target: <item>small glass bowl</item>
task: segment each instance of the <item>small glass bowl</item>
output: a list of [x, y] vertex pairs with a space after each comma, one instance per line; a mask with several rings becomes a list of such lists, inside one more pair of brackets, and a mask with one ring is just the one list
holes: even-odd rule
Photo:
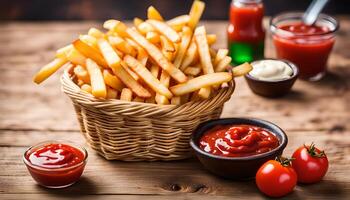
[[304, 13], [300, 12], [289, 12], [285, 13], [282, 13], [272, 18], [270, 22], [270, 28], [274, 45], [276, 50], [277, 58], [289, 60], [297, 65], [300, 71], [299, 78], [312, 81], [316, 81], [322, 78], [326, 72], [328, 58], [332, 50], [335, 40], [335, 34], [339, 27], [338, 21], [334, 18], [328, 15], [320, 14], [317, 19], [315, 25], [322, 27], [327, 27], [327, 31], [320, 33], [297, 33], [286, 30], [280, 28], [281, 26], [298, 24], [302, 24], [302, 18]]
[[[67, 187], [75, 183], [81, 176], [84, 170], [87, 161], [88, 155], [86, 149], [77, 145], [72, 142], [63, 140], [51, 140], [49, 141], [45, 141], [32, 146], [27, 149], [24, 153], [23, 157], [23, 161], [32, 177], [39, 185], [49, 188], [62, 188]], [[34, 165], [27, 159], [27, 155], [31, 154], [36, 150], [44, 146], [50, 144], [63, 144], [68, 145], [77, 149], [81, 151], [84, 155], [84, 159], [80, 162], [72, 166], [60, 168], [47, 168], [35, 165]]]

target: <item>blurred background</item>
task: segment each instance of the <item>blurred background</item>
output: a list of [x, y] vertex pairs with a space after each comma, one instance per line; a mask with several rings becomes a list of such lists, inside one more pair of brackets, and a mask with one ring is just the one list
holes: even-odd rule
[[[0, 13], [0, 20], [105, 20], [110, 18], [123, 19], [132, 19], [136, 16], [145, 18], [147, 7], [151, 5], [155, 6], [165, 18], [170, 18], [189, 11], [193, 0], [1, 0]], [[292, 10], [305, 10], [312, 0], [264, 0], [266, 11], [266, 15], [274, 15], [283, 11]], [[203, 19], [220, 20], [228, 19], [228, 10], [231, 0], [204, 0], [208, 9], [204, 13]], [[331, 0], [324, 11], [329, 14], [350, 14], [350, 0]]]

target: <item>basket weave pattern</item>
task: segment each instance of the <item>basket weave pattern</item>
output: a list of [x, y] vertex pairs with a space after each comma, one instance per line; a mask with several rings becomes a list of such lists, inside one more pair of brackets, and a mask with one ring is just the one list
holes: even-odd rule
[[208, 99], [186, 103], [178, 106], [172, 105], [167, 105], [161, 106], [154, 104], [121, 101], [119, 100], [100, 100], [82, 91], [72, 80], [71, 74], [66, 70], [61, 79], [62, 89], [72, 100], [80, 126], [80, 130], [85, 137], [89, 145], [101, 155], [109, 160], [138, 161], [173, 160], [185, 159], [192, 155], [190, 150], [189, 141], [191, 134], [200, 123], [208, 120], [218, 118], [221, 114], [224, 103], [229, 100], [234, 90], [234, 82], [229, 82], [229, 87], [223, 88], [212, 97]]

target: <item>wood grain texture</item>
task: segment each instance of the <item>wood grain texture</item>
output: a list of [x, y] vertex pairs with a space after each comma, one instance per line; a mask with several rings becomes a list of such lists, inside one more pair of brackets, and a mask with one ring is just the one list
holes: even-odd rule
[[[218, 178], [206, 172], [196, 159], [192, 159], [175, 162], [140, 162], [134, 163], [114, 161], [107, 161], [96, 154], [89, 148], [89, 161], [83, 177], [75, 186], [66, 189], [54, 191], [45, 189], [37, 186], [29, 175], [20, 159], [27, 145], [35, 144], [36, 141], [28, 142], [28, 138], [36, 139], [41, 137], [41, 140], [60, 138], [65, 138], [83, 144], [82, 138], [78, 132], [58, 132], [47, 134], [44, 137], [42, 132], [32, 131], [6, 131], [2, 133], [2, 138], [0, 150], [0, 166], [3, 170], [0, 171], [1, 184], [0, 182], [1, 193], [6, 194], [14, 194], [18, 193], [29, 194], [45, 194], [42, 198], [50, 196], [91, 195], [95, 194], [148, 195], [201, 194], [206, 194], [227, 196], [239, 198], [245, 195], [248, 197], [257, 198], [262, 197], [255, 186], [253, 181], [238, 182], [234, 182]], [[349, 195], [350, 169], [345, 167], [350, 163], [350, 157], [346, 155], [350, 154], [350, 147], [347, 140], [344, 140], [344, 136], [348, 136], [349, 132], [339, 132], [336, 134], [324, 131], [289, 132], [289, 144], [285, 151], [285, 155], [291, 155], [293, 150], [305, 142], [313, 141], [326, 150], [331, 163], [329, 172], [323, 181], [319, 184], [307, 186], [298, 186], [296, 190], [289, 196], [291, 199], [307, 197], [311, 197], [317, 199], [328, 199], [335, 195], [340, 198]], [[332, 184], [332, 189], [328, 188]], [[16, 134], [15, 140], [13, 135]]]
[[[40, 67], [52, 58], [56, 49], [69, 43], [81, 33], [86, 32], [90, 26], [101, 28], [98, 22], [52, 22], [48, 23], [12, 22], [1, 22], [0, 27], [0, 82], [0, 169], [0, 199], [56, 199], [80, 197], [91, 199], [207, 199], [217, 198], [224, 199], [234, 198], [265, 199], [258, 191], [253, 181], [237, 182], [220, 179], [206, 172], [196, 158], [175, 162], [144, 162], [132, 163], [107, 161], [97, 155], [89, 148], [90, 157], [84, 176], [75, 186], [60, 190], [48, 190], [38, 186], [33, 182], [21, 160], [25, 148], [39, 141], [54, 139], [68, 139], [87, 146], [80, 133], [70, 100], [60, 91], [59, 72], [39, 86], [32, 83], [32, 76]], [[330, 169], [324, 180], [318, 184], [298, 187], [287, 199], [347, 199], [350, 195], [350, 123], [350, 92], [350, 54], [348, 50], [350, 46], [350, 17], [340, 17], [341, 27], [334, 50], [329, 60], [330, 72], [322, 81], [315, 83], [297, 81], [291, 94], [279, 99], [267, 99], [253, 95], [243, 79], [238, 77], [236, 91], [224, 108], [223, 117], [246, 116], [266, 119], [275, 123], [285, 129], [289, 137], [289, 143], [284, 154], [290, 156], [296, 147], [313, 141], [326, 150], [330, 160]], [[221, 21], [206, 22], [208, 32], [218, 34], [217, 48], [226, 46], [225, 22]], [[267, 38], [266, 47], [266, 57], [274, 57], [271, 42]]]

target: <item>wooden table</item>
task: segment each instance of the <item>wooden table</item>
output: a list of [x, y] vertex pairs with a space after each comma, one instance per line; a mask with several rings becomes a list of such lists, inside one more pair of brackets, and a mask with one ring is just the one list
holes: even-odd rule
[[[195, 158], [175, 162], [140, 162], [132, 163], [116, 161], [107, 161], [88, 148], [90, 158], [83, 177], [73, 187], [57, 190], [49, 190], [36, 185], [28, 173], [21, 159], [23, 153], [27, 147], [44, 140], [53, 139], [68, 139], [87, 146], [79, 131], [77, 122], [70, 100], [60, 91], [59, 72], [39, 87], [32, 82], [32, 75], [44, 64], [51, 60], [56, 49], [65, 45], [92, 26], [99, 27], [98, 22], [47, 22], [33, 23], [3, 22], [0, 26], [0, 81], [0, 199], [58, 199], [66, 197], [84, 197], [98, 199], [113, 199], [117, 197], [123, 199], [212, 199], [214, 195], [227, 199], [235, 198], [266, 199], [255, 186], [254, 181], [236, 182], [222, 179], [208, 173]], [[341, 17], [341, 26], [334, 51], [330, 58], [330, 73], [321, 81], [313, 83], [298, 80], [289, 96], [278, 99], [268, 99], [253, 95], [243, 78], [237, 78], [237, 88], [231, 99], [225, 106], [223, 117], [243, 116], [260, 118], [274, 122], [283, 128], [289, 136], [289, 142], [284, 155], [290, 156], [294, 149], [302, 144], [314, 142], [327, 152], [330, 162], [330, 167], [328, 173], [322, 182], [312, 185], [297, 186], [287, 199], [345, 199], [350, 197], [350, 69], [350, 17]], [[216, 47], [226, 47], [225, 21], [206, 22], [209, 32], [218, 34], [219, 40]], [[271, 42], [267, 41], [266, 55], [273, 56]]]

